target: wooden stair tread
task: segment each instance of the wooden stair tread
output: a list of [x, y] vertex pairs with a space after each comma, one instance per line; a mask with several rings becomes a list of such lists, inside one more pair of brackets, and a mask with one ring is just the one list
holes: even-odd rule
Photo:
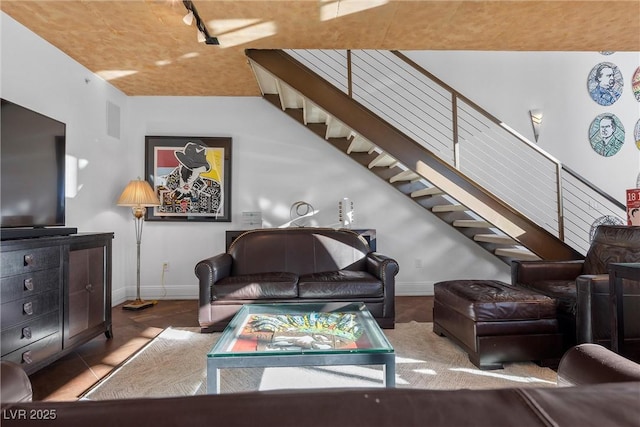
[[436, 187], [428, 187], [423, 189], [414, 191], [409, 195], [413, 198], [416, 198], [424, 196], [430, 196], [439, 195], [443, 194], [442, 190]]
[[474, 240], [480, 242], [492, 243], [501, 244], [517, 244], [517, 242], [510, 237], [505, 235], [493, 234], [474, 234]]
[[375, 167], [392, 167], [397, 164], [397, 160], [388, 154], [384, 152], [382, 152], [373, 160], [369, 163], [368, 168], [371, 169]]
[[432, 212], [436, 213], [441, 212], [454, 212], [465, 211], [469, 209], [465, 206], [460, 204], [453, 204], [449, 205], [438, 205], [434, 206], [433, 205]]
[[482, 228], [491, 228], [492, 226], [489, 222], [482, 220], [457, 220], [453, 222], [453, 226], [456, 227]]
[[530, 260], [534, 261], [535, 260], [540, 260], [540, 258], [536, 255], [530, 251], [526, 249], [510, 248], [497, 248], [494, 253], [499, 256], [502, 256], [516, 259], [529, 261]]
[[421, 176], [414, 172], [410, 170], [405, 170], [390, 178], [389, 182], [392, 183], [400, 181], [415, 181], [421, 179]]
[[347, 154], [354, 152], [366, 152], [370, 153], [375, 147], [373, 144], [363, 137], [359, 136], [360, 135], [355, 135], [350, 144], [347, 150]]

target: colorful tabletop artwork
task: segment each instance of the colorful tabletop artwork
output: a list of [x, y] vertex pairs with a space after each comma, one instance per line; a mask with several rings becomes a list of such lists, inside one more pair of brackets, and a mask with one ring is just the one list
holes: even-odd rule
[[253, 314], [249, 316], [238, 338], [233, 345], [232, 351], [236, 352], [249, 351], [318, 351], [336, 349], [360, 348], [367, 345], [369, 340], [363, 339], [363, 330], [355, 313], [324, 312], [313, 312], [301, 314]]
[[608, 62], [603, 62], [596, 65], [589, 74], [587, 83], [587, 87], [590, 95], [593, 100], [600, 105], [605, 106], [609, 106], [616, 102], [621, 95], [624, 83], [622, 75], [618, 68], [615, 64]]
[[623, 126], [619, 119], [614, 114], [608, 113], [604, 113], [597, 116], [592, 122], [589, 129], [589, 140], [594, 151], [599, 154], [605, 157], [609, 157], [615, 155], [621, 148], [625, 140], [625, 131]]

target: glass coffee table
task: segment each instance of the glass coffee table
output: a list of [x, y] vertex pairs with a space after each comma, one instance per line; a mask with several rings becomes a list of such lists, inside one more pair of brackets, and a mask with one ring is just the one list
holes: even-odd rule
[[244, 305], [231, 321], [207, 356], [207, 394], [220, 394], [220, 369], [231, 368], [321, 366], [354, 365], [382, 365], [385, 387], [395, 387], [395, 351], [363, 303], [261, 304]]

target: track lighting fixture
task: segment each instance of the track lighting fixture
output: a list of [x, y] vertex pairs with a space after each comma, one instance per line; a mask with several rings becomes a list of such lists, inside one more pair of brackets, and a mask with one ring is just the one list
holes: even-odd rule
[[194, 15], [192, 11], [189, 11], [187, 15], [184, 16], [183, 21], [186, 25], [190, 26], [192, 23], [194, 19]]
[[204, 42], [207, 44], [215, 45], [219, 45], [219, 42], [217, 38], [210, 35], [207, 29], [205, 24], [200, 17], [194, 4], [191, 0], [183, 0], [183, 3], [188, 12], [188, 14], [183, 18], [183, 22], [189, 26], [195, 19], [195, 24], [198, 32], [197, 37], [198, 42]]

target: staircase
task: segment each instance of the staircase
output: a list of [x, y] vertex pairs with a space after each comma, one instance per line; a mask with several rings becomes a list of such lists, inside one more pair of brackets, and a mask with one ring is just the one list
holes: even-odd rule
[[247, 50], [246, 54], [265, 99], [399, 191], [413, 201], [506, 263], [516, 260], [566, 260], [583, 258], [581, 253], [521, 213], [416, 141], [354, 100], [346, 93], [313, 72], [285, 52], [278, 50]]

